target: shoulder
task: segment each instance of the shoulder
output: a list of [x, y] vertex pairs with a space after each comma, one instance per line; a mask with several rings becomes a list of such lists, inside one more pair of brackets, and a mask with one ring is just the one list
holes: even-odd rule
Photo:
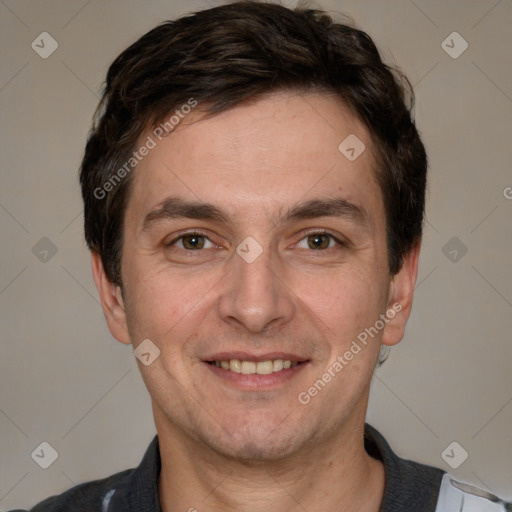
[[511, 504], [505, 502], [493, 494], [489, 492], [459, 481], [449, 474], [445, 474], [442, 481], [437, 506], [435, 512], [450, 512], [454, 511], [467, 512], [504, 512], [512, 509]]
[[158, 438], [156, 434], [147, 449], [138, 467], [120, 472], [105, 478], [80, 484], [59, 495], [50, 497], [39, 503], [28, 511], [12, 510], [8, 512], [96, 512], [136, 510], [158, 510], [158, 493], [157, 482], [161, 466]]
[[102, 479], [86, 482], [73, 487], [58, 495], [52, 496], [40, 502], [28, 511], [24, 511], [20, 509], [11, 510], [7, 512], [68, 512], [71, 510], [78, 512], [106, 510], [106, 506], [112, 494], [112, 490], [121, 488], [126, 485], [134, 469], [129, 469]]
[[438, 498], [441, 482], [445, 472], [441, 469], [399, 457], [393, 451], [383, 436], [375, 429], [367, 424], [365, 428], [365, 450], [373, 457], [379, 459], [383, 462], [385, 471], [385, 488], [382, 505], [382, 512], [388, 512], [413, 508], [417, 512], [433, 512]]
[[441, 469], [398, 457], [392, 450], [382, 435], [375, 429], [369, 425], [365, 425], [365, 447], [368, 453], [384, 463], [386, 475], [385, 491], [380, 512], [393, 512], [404, 510], [413, 510], [417, 512], [506, 512], [512, 511], [512, 505], [506, 503], [498, 497], [489, 492], [459, 481]]

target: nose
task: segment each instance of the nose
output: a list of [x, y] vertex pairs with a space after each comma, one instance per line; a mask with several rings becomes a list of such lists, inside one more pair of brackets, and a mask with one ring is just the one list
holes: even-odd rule
[[289, 322], [295, 311], [293, 293], [286, 284], [283, 270], [275, 261], [272, 265], [272, 258], [267, 249], [256, 260], [249, 263], [237, 254], [233, 255], [232, 268], [223, 283], [218, 305], [220, 315], [224, 321], [242, 326], [251, 333], [260, 333], [271, 328], [278, 328], [282, 324]]

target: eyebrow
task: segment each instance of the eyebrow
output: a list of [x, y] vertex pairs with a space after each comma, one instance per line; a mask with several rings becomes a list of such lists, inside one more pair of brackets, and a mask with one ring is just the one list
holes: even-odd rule
[[[304, 220], [322, 217], [331, 217], [344, 218], [363, 227], [369, 227], [369, 216], [365, 209], [343, 198], [333, 198], [331, 199], [316, 199], [294, 205], [279, 215], [275, 224], [281, 224], [293, 220]], [[177, 197], [171, 196], [162, 201], [150, 212], [146, 215], [143, 224], [143, 231], [147, 230], [154, 223], [163, 220], [185, 218], [199, 220], [208, 220], [228, 224], [230, 220], [230, 216], [218, 207], [210, 203], [187, 201]]]
[[343, 198], [332, 198], [334, 199], [312, 200], [293, 206], [288, 210], [279, 222], [291, 220], [310, 219], [321, 217], [333, 217], [344, 218], [362, 226], [367, 226], [369, 223], [369, 216], [365, 209]]

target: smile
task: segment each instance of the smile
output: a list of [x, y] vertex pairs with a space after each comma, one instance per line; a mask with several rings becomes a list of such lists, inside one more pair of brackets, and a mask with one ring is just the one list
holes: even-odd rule
[[248, 375], [254, 374], [267, 375], [294, 367], [301, 363], [295, 361], [279, 359], [255, 362], [246, 360], [230, 359], [232, 360], [208, 361], [208, 363], [222, 369], [236, 373]]

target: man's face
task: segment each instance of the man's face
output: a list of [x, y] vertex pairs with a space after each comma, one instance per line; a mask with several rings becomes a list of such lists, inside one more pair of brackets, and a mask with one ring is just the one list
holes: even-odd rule
[[[359, 335], [391, 307], [384, 205], [376, 180], [372, 144], [366, 128], [337, 100], [325, 94], [300, 94], [282, 92], [206, 119], [196, 112], [189, 115], [173, 133], [158, 143], [136, 168], [125, 219], [122, 264], [124, 308], [129, 339], [113, 328], [116, 338], [136, 346], [148, 338], [161, 352], [149, 366], [138, 363], [151, 397], [157, 426], [201, 442], [224, 455], [265, 459], [287, 456], [337, 433], [343, 425], [364, 419], [370, 379], [378, 356], [382, 336], [392, 327], [386, 324], [349, 360], [345, 356]], [[365, 144], [366, 150], [352, 162], [337, 147], [352, 133]], [[330, 369], [330, 379], [310, 394], [308, 390]], [[300, 363], [280, 370], [282, 359]], [[235, 360], [227, 370], [214, 362]], [[342, 368], [336, 365], [343, 356]]]

